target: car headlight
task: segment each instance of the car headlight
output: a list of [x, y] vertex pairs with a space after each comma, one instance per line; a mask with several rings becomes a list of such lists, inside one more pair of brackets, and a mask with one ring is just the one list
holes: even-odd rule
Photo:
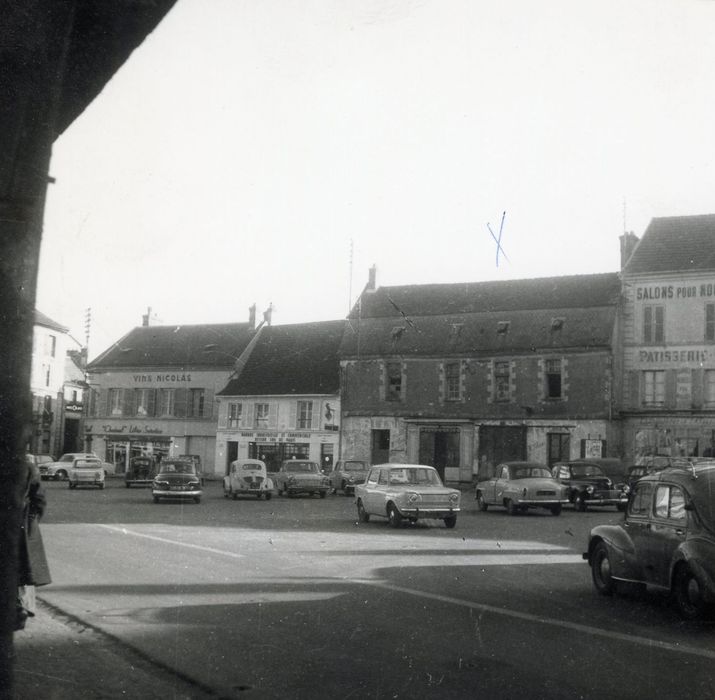
[[452, 493], [449, 495], [449, 499], [451, 503], [455, 504], [459, 501], [459, 497], [460, 497], [458, 493]]
[[98, 471], [99, 472], [95, 472], [95, 479], [100, 479], [102, 474], [102, 473]]
[[169, 487], [169, 483], [167, 481], [159, 480], [154, 480], [153, 483], [153, 487], [159, 489], [166, 489]]
[[293, 484], [297, 481], [296, 480], [295, 476], [290, 476], [289, 478], [288, 476], [287, 483], [289, 484]]
[[594, 488], [592, 485], [588, 485], [585, 490], [589, 495], [593, 493], [595, 489]]
[[410, 492], [407, 496], [407, 500], [409, 504], [414, 504], [420, 502], [422, 499], [421, 495], [415, 492]]
[[197, 487], [200, 485], [200, 481], [197, 479], [198, 480], [193, 480], [189, 482], [189, 486], [193, 487]]
[[630, 486], [626, 484], [622, 486], [622, 491], [624, 495], [628, 495], [630, 492]]
[[355, 479], [353, 476], [351, 476], [346, 480], [350, 483], [354, 483]]

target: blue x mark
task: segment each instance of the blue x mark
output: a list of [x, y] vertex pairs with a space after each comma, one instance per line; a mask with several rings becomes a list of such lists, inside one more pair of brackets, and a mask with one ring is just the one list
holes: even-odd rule
[[500, 250], [505, 260], [506, 258], [507, 262], [510, 262], [501, 244], [501, 242], [503, 227], [506, 212], [504, 210], [502, 217], [499, 232], [499, 236], [497, 237], [492, 230], [489, 222], [487, 222], [487, 227], [492, 237], [497, 244], [496, 253], [496, 266], [499, 267], [499, 256]]

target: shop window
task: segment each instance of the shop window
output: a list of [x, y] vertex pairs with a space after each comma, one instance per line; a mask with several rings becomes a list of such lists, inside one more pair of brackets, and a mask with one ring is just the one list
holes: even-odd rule
[[187, 409], [187, 417], [194, 418], [200, 418], [204, 417], [205, 401], [205, 389], [189, 389], [189, 399]]
[[643, 372], [644, 386], [643, 402], [644, 406], [656, 407], [665, 405], [665, 371], [661, 370], [649, 370]]
[[508, 402], [510, 399], [510, 383], [511, 379], [510, 364], [508, 361], [499, 361], [494, 363], [494, 376], [495, 398], [496, 402]]
[[705, 340], [710, 341], [715, 341], [715, 304], [711, 303], [705, 304]]
[[160, 407], [159, 412], [161, 416], [173, 416], [175, 411], [175, 389], [160, 389], [160, 402], [159, 400]]
[[254, 428], [268, 428], [269, 408], [269, 403], [256, 403], [254, 406]]
[[387, 362], [386, 367], [386, 387], [387, 385], [386, 397], [388, 401], [401, 401], [402, 399], [403, 388], [402, 381], [402, 362]]
[[297, 423], [296, 427], [299, 429], [312, 429], [313, 401], [306, 401], [302, 400], [297, 402]]
[[121, 389], [111, 388], [108, 391], [108, 413], [112, 416], [122, 416], [122, 397], [123, 393]]
[[461, 381], [460, 362], [450, 362], [445, 364], [444, 370], [445, 372], [445, 397], [447, 401], [457, 401], [461, 400]]
[[228, 403], [228, 428], [236, 428], [240, 427], [241, 420], [242, 416], [242, 403]]
[[644, 343], [660, 343], [664, 342], [664, 306], [645, 306], [643, 320], [643, 339]]
[[563, 398], [562, 389], [562, 363], [560, 359], [547, 359], [545, 362], [545, 369], [546, 397], [549, 399], [559, 399]]

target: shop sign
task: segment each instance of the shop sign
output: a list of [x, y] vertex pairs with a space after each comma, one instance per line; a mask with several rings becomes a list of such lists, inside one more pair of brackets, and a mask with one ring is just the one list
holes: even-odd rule
[[715, 297], [715, 283], [703, 283], [694, 285], [652, 285], [636, 287], [636, 301], [660, 301], [668, 299], [675, 299], [677, 300], [708, 297]]
[[682, 348], [673, 347], [667, 350], [642, 348], [637, 351], [637, 360], [643, 364], [664, 364], [671, 363], [681, 367], [685, 364], [697, 366], [712, 360], [712, 351], [707, 348], [692, 348], [694, 347]]
[[[160, 428], [130, 424], [125, 424], [120, 426], [104, 425], [101, 426], [101, 431], [107, 435], [120, 434], [162, 434], [165, 432]], [[93, 425], [87, 425], [84, 432], [93, 433]]]
[[172, 383], [190, 383], [192, 380], [191, 373], [178, 373], [138, 374], [131, 375], [135, 384]]
[[69, 402], [71, 403], [66, 403], [64, 407], [66, 411], [73, 413], [82, 413], [83, 409], [83, 403], [79, 402]]

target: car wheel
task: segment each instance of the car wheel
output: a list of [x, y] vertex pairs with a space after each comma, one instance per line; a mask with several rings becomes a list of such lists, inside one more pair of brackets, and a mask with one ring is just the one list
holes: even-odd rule
[[265, 500], [267, 501], [271, 499], [272, 495], [270, 492], [266, 492], [265, 495]]
[[511, 516], [517, 515], [520, 511], [519, 507], [510, 499], [506, 503], [507, 512]]
[[193, 499], [196, 504], [199, 504], [201, 500], [201, 497], [199, 496], [197, 496]]
[[703, 598], [702, 588], [698, 580], [687, 565], [681, 565], [676, 572], [674, 582], [674, 588], [675, 600], [678, 611], [682, 618], [686, 620], [697, 620], [705, 617], [707, 608]]
[[100, 490], [103, 490], [105, 488], [105, 484], [103, 483], [99, 483], [101, 484], [98, 484]]
[[583, 495], [578, 495], [575, 502], [576, 510], [579, 512], [587, 512], [587, 505], [585, 499]]
[[158, 496], [153, 496], [153, 503], [157, 504], [158, 502], [159, 504], [160, 498]]
[[71, 482], [68, 482], [68, 487], [69, 489], [73, 489], [75, 486], [76, 485]]
[[129, 482], [125, 482], [125, 486], [126, 488], [130, 488], [131, 484]]
[[319, 494], [321, 499], [326, 497], [326, 491], [320, 491]]
[[618, 504], [617, 506], [617, 510], [620, 512], [625, 512], [627, 507], [627, 505], [625, 504]]
[[477, 492], [476, 498], [478, 505], [479, 511], [488, 511], [488, 504], [485, 499], [481, 491]]
[[55, 476], [55, 479], [59, 481], [66, 480], [68, 477], [68, 473], [64, 470], [58, 470]]
[[446, 527], [449, 529], [451, 529], [455, 527], [457, 521], [457, 517], [456, 515], [452, 515], [444, 518], [444, 522]]
[[596, 589], [601, 595], [608, 596], [614, 595], [615, 587], [615, 582], [612, 577], [610, 560], [608, 548], [604, 542], [599, 542], [595, 547], [591, 557], [591, 568], [593, 584]]
[[557, 504], [559, 505], [552, 506], [550, 509], [551, 513], [555, 516], [559, 516], [562, 512], [562, 508], [561, 504]]
[[365, 523], [369, 522], [370, 516], [365, 509], [363, 504], [361, 500], [358, 500], [357, 504], [358, 516], [358, 521]]
[[387, 512], [389, 524], [394, 528], [397, 528], [401, 526], [402, 522], [402, 517], [398, 511], [394, 504], [389, 504]]

